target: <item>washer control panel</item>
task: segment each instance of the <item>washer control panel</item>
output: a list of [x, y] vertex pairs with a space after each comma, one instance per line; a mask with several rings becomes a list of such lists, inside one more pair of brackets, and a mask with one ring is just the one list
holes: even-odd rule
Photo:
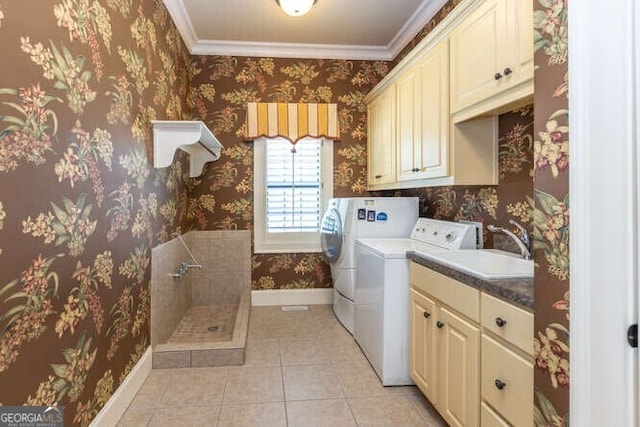
[[414, 227], [411, 234], [411, 238], [417, 241], [428, 244], [451, 250], [460, 249], [476, 249], [476, 230], [474, 226], [457, 222], [445, 221], [427, 218], [419, 218]]

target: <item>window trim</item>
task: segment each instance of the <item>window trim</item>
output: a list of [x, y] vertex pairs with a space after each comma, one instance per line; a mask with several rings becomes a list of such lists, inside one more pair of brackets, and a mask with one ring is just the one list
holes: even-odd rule
[[[253, 147], [254, 155], [254, 253], [321, 253], [320, 232], [292, 232], [268, 233], [266, 225], [266, 190], [265, 179], [266, 149], [265, 145], [273, 138], [260, 137], [254, 141]], [[333, 139], [306, 137], [312, 139], [318, 139], [322, 140], [321, 159], [321, 178], [322, 188], [321, 215], [325, 211], [329, 201], [333, 196]]]

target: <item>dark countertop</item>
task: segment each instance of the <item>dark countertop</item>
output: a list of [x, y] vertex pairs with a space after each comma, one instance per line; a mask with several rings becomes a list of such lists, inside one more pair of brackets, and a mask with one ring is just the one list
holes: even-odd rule
[[431, 269], [448, 277], [515, 304], [529, 311], [533, 311], [534, 298], [533, 291], [533, 279], [485, 279], [477, 277], [448, 266], [439, 263], [424, 257], [420, 254], [412, 251], [407, 251], [407, 258], [421, 265]]

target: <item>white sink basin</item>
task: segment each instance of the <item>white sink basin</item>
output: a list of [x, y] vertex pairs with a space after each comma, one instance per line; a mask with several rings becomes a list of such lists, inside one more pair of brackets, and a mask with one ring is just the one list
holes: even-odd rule
[[533, 278], [534, 265], [532, 260], [525, 260], [513, 254], [492, 250], [454, 250], [452, 251], [447, 251], [428, 253], [422, 253], [423, 256], [437, 262], [482, 278], [489, 279], [524, 278]]

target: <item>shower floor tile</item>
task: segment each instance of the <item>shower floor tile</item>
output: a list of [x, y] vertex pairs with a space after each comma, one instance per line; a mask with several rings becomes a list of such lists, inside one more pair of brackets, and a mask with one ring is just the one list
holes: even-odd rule
[[196, 343], [211, 342], [219, 342], [230, 341], [232, 338], [235, 319], [237, 311], [237, 305], [205, 305], [201, 306], [192, 306], [185, 315], [167, 342], [171, 344]]

